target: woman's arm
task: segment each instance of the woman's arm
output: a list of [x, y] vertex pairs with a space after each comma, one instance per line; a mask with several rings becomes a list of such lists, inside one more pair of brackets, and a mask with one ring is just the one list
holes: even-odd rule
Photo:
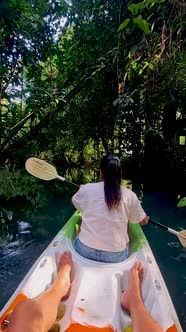
[[144, 219], [140, 222], [140, 226], [141, 224], [142, 226], [147, 224], [150, 218], [147, 214]]
[[72, 198], [72, 202], [75, 207], [77, 210], [81, 210], [82, 212], [82, 203], [85, 199], [86, 193], [86, 185], [80, 185], [80, 187], [78, 191], [74, 194]]

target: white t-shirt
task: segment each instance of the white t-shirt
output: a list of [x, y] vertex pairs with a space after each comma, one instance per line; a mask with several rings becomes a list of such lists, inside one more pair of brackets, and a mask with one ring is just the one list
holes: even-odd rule
[[109, 210], [105, 201], [104, 186], [104, 182], [100, 182], [98, 183], [90, 183], [82, 186], [76, 194], [72, 198], [73, 205], [82, 212], [82, 219], [81, 230], [79, 236], [80, 241], [84, 244], [92, 248], [106, 251], [117, 252], [124, 250], [129, 242], [128, 233], [128, 222], [133, 223], [138, 223], [144, 219], [146, 215], [135, 193], [128, 189], [121, 186], [122, 194], [120, 203], [118, 207]]

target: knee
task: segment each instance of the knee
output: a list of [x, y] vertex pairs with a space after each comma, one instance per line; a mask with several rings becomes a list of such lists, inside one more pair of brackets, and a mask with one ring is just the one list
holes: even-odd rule
[[43, 312], [40, 305], [38, 303], [35, 299], [28, 299], [24, 300], [17, 305], [13, 313], [13, 315], [15, 315], [24, 318], [24, 319], [28, 317], [35, 317], [38, 319], [43, 319]]

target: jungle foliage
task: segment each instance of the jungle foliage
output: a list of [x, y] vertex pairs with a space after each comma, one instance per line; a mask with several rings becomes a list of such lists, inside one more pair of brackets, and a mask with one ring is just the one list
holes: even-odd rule
[[122, 158], [130, 157], [130, 165], [134, 175], [143, 164], [144, 170], [158, 169], [160, 171], [173, 168], [185, 175], [185, 144], [179, 145], [179, 137], [185, 137], [186, 110], [186, 64], [184, 34], [185, 28], [185, 0], [145, 0], [141, 1], [103, 0], [59, 0], [2, 0], [0, 6], [0, 139], [1, 163], [23, 165], [25, 159], [33, 155], [42, 157], [59, 164], [77, 162], [81, 163], [86, 160], [98, 159], [102, 153], [110, 151], [117, 153]]

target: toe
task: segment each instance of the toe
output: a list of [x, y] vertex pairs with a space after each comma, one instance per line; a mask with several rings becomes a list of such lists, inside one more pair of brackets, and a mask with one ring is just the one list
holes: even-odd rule
[[140, 262], [138, 269], [138, 273], [140, 281], [142, 281], [142, 280], [144, 276], [144, 269], [141, 263]]
[[138, 272], [140, 268], [140, 264], [142, 264], [138, 261], [137, 260], [133, 266], [133, 270]]

